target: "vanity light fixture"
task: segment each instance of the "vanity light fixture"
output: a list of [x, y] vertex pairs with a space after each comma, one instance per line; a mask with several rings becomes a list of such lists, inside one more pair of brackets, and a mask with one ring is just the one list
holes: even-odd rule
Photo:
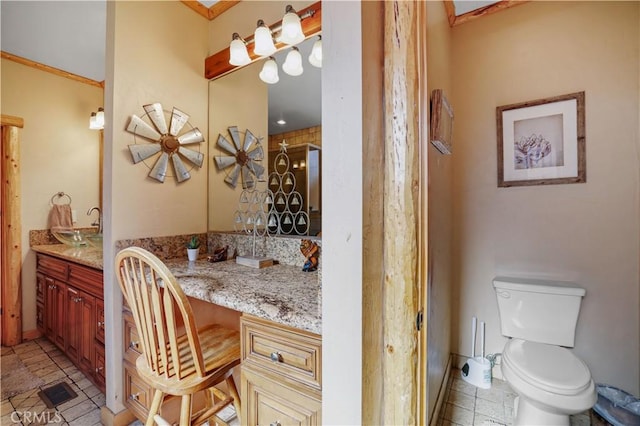
[[252, 61], [249, 56], [245, 42], [239, 35], [238, 33], [233, 33], [232, 38], [229, 49], [230, 51], [230, 57], [229, 64], [236, 66], [243, 66], [248, 64]]
[[285, 14], [282, 20], [282, 26], [281, 35], [279, 41], [289, 45], [294, 45], [301, 42], [306, 38], [302, 30], [300, 18], [293, 7], [287, 4]]
[[267, 27], [261, 18], [257, 23], [257, 27], [254, 34], [254, 54], [261, 56], [270, 56], [275, 53], [277, 49], [274, 44], [272, 35], [271, 30]]
[[284, 72], [292, 76], [298, 76], [303, 73], [302, 58], [298, 48], [294, 46], [288, 54], [282, 66]]
[[301, 160], [300, 163], [300, 169], [304, 169], [306, 167], [306, 163], [305, 160]]
[[105, 121], [104, 116], [104, 109], [101, 107], [99, 107], [97, 112], [91, 112], [89, 127], [90, 129], [95, 130], [99, 130], [104, 129], [104, 125]]
[[259, 75], [260, 79], [264, 82], [270, 84], [276, 84], [279, 80], [278, 67], [274, 57], [269, 57], [269, 59], [265, 62]]
[[318, 68], [322, 68], [322, 41], [321, 36], [318, 36], [318, 40], [314, 43], [310, 54], [308, 58], [311, 65]]
[[299, 164], [298, 161], [294, 161], [293, 164], [293, 169], [297, 169], [299, 168]]

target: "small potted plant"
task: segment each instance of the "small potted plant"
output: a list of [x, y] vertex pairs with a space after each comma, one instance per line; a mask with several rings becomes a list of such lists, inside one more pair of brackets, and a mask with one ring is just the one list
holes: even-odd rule
[[193, 235], [187, 244], [187, 249], [188, 259], [189, 261], [193, 261], [197, 260], [200, 244], [198, 237], [195, 235]]

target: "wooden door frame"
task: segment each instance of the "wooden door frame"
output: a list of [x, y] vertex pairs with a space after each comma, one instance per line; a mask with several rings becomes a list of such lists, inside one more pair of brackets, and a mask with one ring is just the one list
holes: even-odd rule
[[1, 251], [2, 255], [0, 272], [2, 281], [1, 297], [2, 301], [2, 316], [1, 337], [2, 345], [12, 346], [22, 342], [22, 312], [21, 260], [22, 256], [21, 233], [21, 203], [20, 180], [20, 129], [24, 127], [23, 118], [1, 115], [2, 141], [2, 155], [0, 168], [1, 182], [0, 194], [2, 198], [0, 204], [2, 210], [0, 230], [2, 243]]

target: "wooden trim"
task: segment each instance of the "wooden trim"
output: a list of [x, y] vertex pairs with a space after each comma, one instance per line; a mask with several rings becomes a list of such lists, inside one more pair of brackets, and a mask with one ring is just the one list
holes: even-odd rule
[[1, 219], [0, 233], [2, 237], [1, 260], [2, 268], [2, 345], [12, 346], [20, 343], [22, 338], [22, 318], [21, 314], [22, 302], [21, 270], [22, 258], [21, 229], [20, 165], [19, 148], [20, 136], [18, 127], [1, 125], [1, 146], [0, 153], [1, 197], [0, 205], [3, 211]]
[[[216, 79], [245, 66], [240, 67], [229, 64], [230, 53], [229, 52], [229, 47], [227, 47], [210, 56], [205, 59], [205, 67], [204, 76], [208, 79]], [[309, 38], [321, 32], [322, 11], [321, 2], [317, 2], [297, 12], [300, 16], [309, 11], [314, 11], [314, 15], [301, 21], [302, 30], [306, 37]], [[253, 53], [252, 49], [248, 49], [251, 61], [248, 65], [263, 58]], [[283, 43], [276, 43], [277, 51], [282, 50], [290, 46]], [[281, 20], [269, 26], [270, 27], [281, 26]], [[252, 34], [244, 38], [252, 37]]]
[[22, 332], [22, 339], [23, 341], [34, 340], [42, 336], [43, 334], [39, 330], [35, 329], [34, 330], [30, 330]]
[[24, 128], [24, 120], [21, 118], [2, 114], [1, 117], [1, 125], [4, 126], [12, 126], [20, 128]]
[[490, 5], [456, 16], [453, 0], [443, 0], [450, 27], [474, 20], [483, 16], [485, 16], [516, 6], [526, 3], [530, 0], [502, 0], [497, 3]]
[[37, 62], [15, 55], [8, 53], [4, 51], [0, 51], [0, 56], [4, 59], [10, 60], [24, 65], [62, 77], [101, 88], [104, 88], [104, 81], [100, 82], [65, 71]]
[[383, 312], [384, 344], [383, 367], [384, 399], [382, 403], [383, 424], [416, 424], [418, 385], [417, 352], [418, 346], [415, 322], [418, 304], [418, 262], [417, 227], [419, 194], [418, 139], [419, 135], [418, 118], [419, 108], [417, 104], [419, 84], [418, 71], [417, 10], [417, 2], [396, 0], [384, 2], [384, 90], [385, 132], [384, 195], [384, 289]]
[[418, 54], [417, 62], [418, 72], [418, 106], [419, 110], [417, 127], [419, 134], [418, 141], [419, 163], [418, 167], [419, 181], [418, 198], [419, 202], [418, 215], [418, 264], [417, 268], [418, 276], [418, 302], [417, 310], [422, 313], [422, 325], [418, 333], [418, 361], [417, 414], [418, 424], [423, 425], [427, 424], [429, 417], [428, 349], [428, 325], [430, 317], [428, 307], [428, 284], [430, 275], [429, 262], [429, 212], [428, 192], [429, 184], [428, 173], [430, 137], [430, 117], [429, 113], [430, 99], [427, 77], [427, 7], [426, 2], [418, 2], [417, 7], [417, 32]]
[[204, 5], [198, 1], [188, 0], [181, 0], [182, 3], [193, 10], [197, 13], [209, 20], [213, 20], [229, 9], [236, 5], [241, 0], [221, 0], [217, 2], [208, 8]]
[[384, 241], [383, 222], [384, 214], [383, 199], [384, 171], [381, 166], [385, 161], [384, 128], [384, 98], [382, 89], [384, 85], [384, 2], [362, 2], [361, 7], [362, 13], [361, 17], [362, 37], [367, 40], [369, 48], [362, 51], [362, 87], [363, 147], [362, 151], [363, 189], [363, 230], [363, 256], [362, 321], [363, 325], [362, 352], [362, 424], [369, 425], [383, 425], [381, 401], [385, 398], [382, 378], [384, 346], [383, 339], [383, 323], [379, 320], [383, 307], [383, 290], [384, 274], [383, 263]]
[[99, 186], [99, 203], [100, 212], [104, 211], [103, 210], [103, 184], [104, 162], [104, 130], [100, 128], [99, 133]]
[[[451, 374], [452, 367], [453, 361], [453, 354], [450, 354], [447, 364], [445, 368], [445, 373], [441, 385], [439, 389], [438, 395], [434, 409], [429, 420], [429, 426], [436, 426], [440, 417], [441, 410], [445, 403], [445, 399], [447, 395], [447, 391]], [[425, 422], [420, 424], [426, 424]]]

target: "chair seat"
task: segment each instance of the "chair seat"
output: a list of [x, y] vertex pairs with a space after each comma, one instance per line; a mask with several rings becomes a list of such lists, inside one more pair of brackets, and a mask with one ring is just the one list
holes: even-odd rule
[[[232, 368], [240, 364], [240, 337], [237, 331], [225, 328], [217, 324], [212, 324], [197, 330], [205, 368], [204, 377], [198, 377], [189, 349], [189, 341], [185, 334], [178, 339], [179, 354], [182, 367], [179, 377], [171, 367], [169, 377], [156, 374], [148, 365], [146, 359], [143, 355], [139, 356], [136, 362], [137, 371], [143, 380], [153, 387], [171, 395], [187, 395], [209, 387], [225, 378]], [[159, 362], [159, 370], [164, 372], [163, 362]]]

